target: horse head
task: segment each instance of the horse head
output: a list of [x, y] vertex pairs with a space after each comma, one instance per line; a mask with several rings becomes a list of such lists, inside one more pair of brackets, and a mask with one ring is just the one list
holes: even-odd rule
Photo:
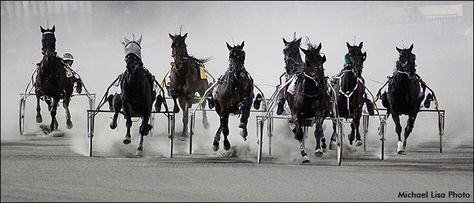
[[55, 34], [54, 35], [55, 30], [55, 26], [53, 25], [54, 26], [50, 29], [45, 29], [40, 26], [40, 27], [42, 34], [42, 48], [41, 48], [43, 56], [47, 59], [55, 55], [56, 53], [55, 45], [56, 41]]
[[126, 67], [128, 71], [133, 73], [137, 68], [142, 66], [143, 65], [141, 57], [141, 48], [142, 36], [140, 36], [136, 41], [135, 36], [136, 35], [131, 35], [133, 36], [132, 40], [130, 40], [125, 37], [124, 36], [124, 41], [121, 43], [124, 45], [125, 57]]
[[287, 74], [291, 75], [298, 71], [297, 69], [303, 65], [303, 62], [299, 51], [301, 42], [301, 38], [297, 39], [292, 40], [294, 41], [288, 42], [283, 38], [283, 40], [285, 47], [283, 50], [285, 65], [285, 67]]
[[415, 63], [416, 55], [412, 53], [413, 45], [413, 44], [407, 49], [401, 49], [397, 47], [396, 48], [399, 53], [399, 59], [397, 63], [397, 70], [405, 72], [409, 72], [411, 73], [415, 72], [416, 63], [415, 65]]
[[356, 70], [358, 74], [361, 74], [363, 68], [363, 64], [366, 59], [367, 54], [365, 53], [367, 52], [362, 52], [363, 42], [359, 42], [361, 43], [357, 46], [352, 46], [347, 42], [346, 41], [346, 45], [348, 49], [348, 53], [351, 66]]
[[188, 54], [185, 41], [186, 38], [188, 33], [187, 33], [182, 36], [181, 34], [171, 35], [170, 33], [169, 36], [172, 40], [171, 49], [172, 47], [172, 56], [174, 60], [175, 64], [181, 64], [183, 58], [188, 56]]
[[244, 41], [239, 45], [231, 46], [226, 42], [227, 47], [230, 52], [229, 53], [229, 68], [234, 71], [241, 71], [244, 67], [245, 56], [245, 52], [243, 49], [244, 45]]
[[305, 49], [301, 48], [301, 49], [305, 55], [305, 66], [304, 73], [314, 78], [321, 79], [325, 77], [324, 74], [324, 69], [323, 64], [326, 60], [326, 59], [325, 55], [320, 53], [321, 47], [321, 43], [316, 47], [309, 43], [308, 45], [308, 49]]

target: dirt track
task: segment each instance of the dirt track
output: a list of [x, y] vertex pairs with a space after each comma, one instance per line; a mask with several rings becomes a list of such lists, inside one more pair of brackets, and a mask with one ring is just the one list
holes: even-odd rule
[[[424, 201], [472, 201], [473, 181], [473, 146], [462, 146], [450, 150], [448, 142], [446, 152], [441, 155], [437, 150], [437, 143], [426, 143], [402, 157], [387, 151], [387, 160], [380, 161], [371, 147], [367, 152], [345, 152], [343, 166], [336, 166], [333, 152], [329, 152], [325, 157], [319, 160], [312, 156], [312, 164], [302, 165], [295, 161], [267, 156], [260, 165], [255, 163], [256, 155], [248, 155], [244, 157], [224, 157], [212, 153], [210, 149], [190, 155], [181, 152], [171, 159], [159, 154], [148, 153], [144, 158], [129, 158], [123, 155], [99, 154], [92, 158], [75, 153], [70, 148], [71, 136], [67, 134], [63, 137], [48, 137], [30, 136], [14, 141], [1, 141], [1, 201]], [[437, 199], [408, 199], [398, 198], [398, 192], [424, 192], [428, 191], [447, 193], [451, 191], [470, 193], [470, 197], [462, 199], [451, 198]], [[177, 142], [177, 146], [184, 145]], [[148, 139], [160, 139], [156, 137]]]

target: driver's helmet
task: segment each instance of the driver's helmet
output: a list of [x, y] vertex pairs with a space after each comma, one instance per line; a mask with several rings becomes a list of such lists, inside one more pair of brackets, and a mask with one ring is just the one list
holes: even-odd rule
[[69, 53], [65, 53], [62, 58], [64, 61], [69, 61], [73, 62], [74, 60], [73, 56], [71, 56], [73, 55]]

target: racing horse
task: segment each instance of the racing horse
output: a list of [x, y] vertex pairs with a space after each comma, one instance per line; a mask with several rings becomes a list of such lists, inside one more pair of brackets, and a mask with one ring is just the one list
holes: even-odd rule
[[37, 99], [36, 116], [36, 122], [41, 124], [42, 120], [40, 104], [40, 99], [44, 99], [48, 106], [48, 110], [50, 111], [51, 118], [50, 130], [54, 131], [58, 129], [58, 123], [56, 117], [57, 107], [61, 99], [63, 100], [63, 106], [66, 112], [66, 124], [68, 129], [72, 129], [73, 125], [69, 109], [69, 105], [73, 91], [74, 83], [74, 77], [67, 77], [65, 65], [62, 59], [57, 56], [56, 50], [55, 25], [50, 29], [45, 29], [40, 26], [40, 28], [42, 35], [42, 49], [43, 58], [37, 65], [38, 65], [35, 84], [35, 94]]
[[309, 162], [304, 144], [304, 134], [302, 126], [309, 126], [312, 124], [306, 121], [314, 118], [315, 126], [314, 134], [316, 141], [315, 152], [315, 156], [322, 156], [323, 152], [321, 148], [321, 142], [324, 135], [322, 125], [326, 117], [331, 115], [331, 94], [329, 91], [327, 78], [324, 73], [323, 63], [327, 60], [325, 56], [320, 54], [321, 47], [321, 43], [316, 47], [310, 43], [308, 43], [308, 49], [301, 48], [305, 56], [304, 68], [302, 72], [296, 74], [295, 89], [293, 94], [285, 90], [286, 97], [291, 111], [291, 122], [295, 124], [293, 132], [300, 145], [300, 152], [303, 159], [303, 163]]
[[[304, 64], [302, 58], [300, 54], [300, 50], [301, 38], [297, 39], [296, 38], [289, 42], [282, 38], [284, 43], [285, 47], [283, 50], [285, 66], [285, 72], [284, 74], [285, 78], [285, 82], [289, 80], [296, 72], [300, 72], [304, 69]], [[283, 92], [279, 92], [279, 101], [277, 111], [277, 115], [281, 115], [283, 113], [284, 109], [285, 100]], [[286, 88], [284, 88], [284, 91], [286, 91]], [[280, 83], [282, 83], [281, 80]]]
[[[412, 131], [417, 115], [420, 110], [421, 104], [425, 96], [426, 85], [416, 73], [416, 65], [415, 63], [416, 55], [412, 53], [413, 44], [407, 49], [401, 49], [396, 46], [396, 49], [399, 53], [399, 58], [396, 64], [396, 70], [390, 78], [389, 76], [388, 85], [388, 90], [382, 94], [382, 104], [387, 110], [387, 116], [391, 114], [395, 125], [395, 130], [398, 136], [397, 149], [397, 154], [404, 154], [405, 152], [407, 139]], [[400, 123], [400, 115], [407, 115], [408, 118], [404, 133], [404, 139], [402, 144], [401, 135], [402, 127]], [[428, 108], [433, 98], [432, 94], [428, 94], [424, 104], [425, 107]]]
[[213, 90], [212, 99], [215, 106], [215, 109], [220, 118], [220, 124], [213, 141], [213, 151], [219, 150], [220, 134], [224, 133], [224, 140], [223, 142], [225, 150], [229, 150], [231, 146], [227, 138], [229, 134], [228, 122], [229, 122], [229, 114], [241, 114], [239, 127], [242, 131], [240, 133], [245, 142], [248, 134], [247, 129], [247, 125], [253, 98], [253, 80], [249, 73], [245, 70], [244, 63], [245, 59], [244, 42], [239, 45], [231, 46], [226, 42], [227, 47], [229, 51], [229, 66], [224, 75], [220, 77], [216, 85]]
[[113, 98], [113, 105], [114, 115], [109, 127], [114, 130], [117, 126], [117, 118], [119, 113], [123, 113], [125, 118], [127, 131], [123, 143], [128, 145], [131, 141], [130, 129], [132, 126], [132, 117], [141, 117], [142, 121], [139, 130], [140, 137], [136, 152], [136, 156], [143, 156], [143, 146], [144, 136], [147, 136], [152, 127], [148, 122], [151, 116], [153, 102], [156, 100], [156, 93], [153, 89], [154, 76], [144, 67], [141, 56], [141, 47], [142, 35], [136, 41], [134, 35], [132, 40], [130, 40], [125, 37], [123, 43], [125, 50], [125, 55], [126, 69], [119, 77], [120, 94], [116, 94]]
[[[363, 144], [361, 138], [359, 130], [360, 123], [360, 119], [362, 115], [362, 110], [365, 100], [366, 102], [365, 89], [365, 82], [362, 76], [363, 64], [367, 56], [367, 52], [362, 52], [363, 42], [360, 42], [358, 46], [351, 46], [347, 41], [346, 43], [348, 50], [346, 57], [348, 57], [348, 62], [340, 73], [332, 78], [331, 82], [334, 88], [337, 92], [337, 107], [338, 113], [341, 118], [352, 118], [351, 125], [351, 132], [348, 138], [351, 146], [353, 142], [356, 138], [356, 146], [359, 146]], [[336, 135], [336, 121], [333, 119], [333, 135]], [[333, 149], [335, 140], [331, 140], [330, 149]]]
[[[169, 34], [169, 36], [172, 40], [171, 49], [172, 47], [172, 56], [174, 60], [171, 64], [172, 67], [170, 73], [170, 85], [168, 88], [169, 94], [172, 98], [174, 102], [174, 112], [179, 112], [180, 106], [183, 111], [183, 129], [182, 134], [187, 135], [188, 116], [188, 112], [193, 103], [197, 103], [194, 99], [196, 91], [202, 97], [210, 86], [204, 72], [204, 63], [210, 60], [209, 58], [205, 59], [198, 59], [188, 54], [187, 50], [187, 46], [185, 42], [188, 32], [182, 36], [179, 34], [173, 35]], [[207, 129], [209, 125], [207, 117], [206, 111], [203, 111], [203, 126]], [[205, 100], [202, 104], [203, 109], [205, 107], [206, 103]], [[179, 107], [175, 100], [178, 99]]]

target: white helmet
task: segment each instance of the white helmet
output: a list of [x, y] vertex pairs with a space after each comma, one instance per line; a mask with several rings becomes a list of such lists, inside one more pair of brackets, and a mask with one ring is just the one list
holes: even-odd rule
[[73, 54], [67, 53], [65, 53], [62, 58], [64, 59], [62, 60], [68, 61], [66, 60], [73, 61], [74, 61], [74, 59], [72, 55]]

